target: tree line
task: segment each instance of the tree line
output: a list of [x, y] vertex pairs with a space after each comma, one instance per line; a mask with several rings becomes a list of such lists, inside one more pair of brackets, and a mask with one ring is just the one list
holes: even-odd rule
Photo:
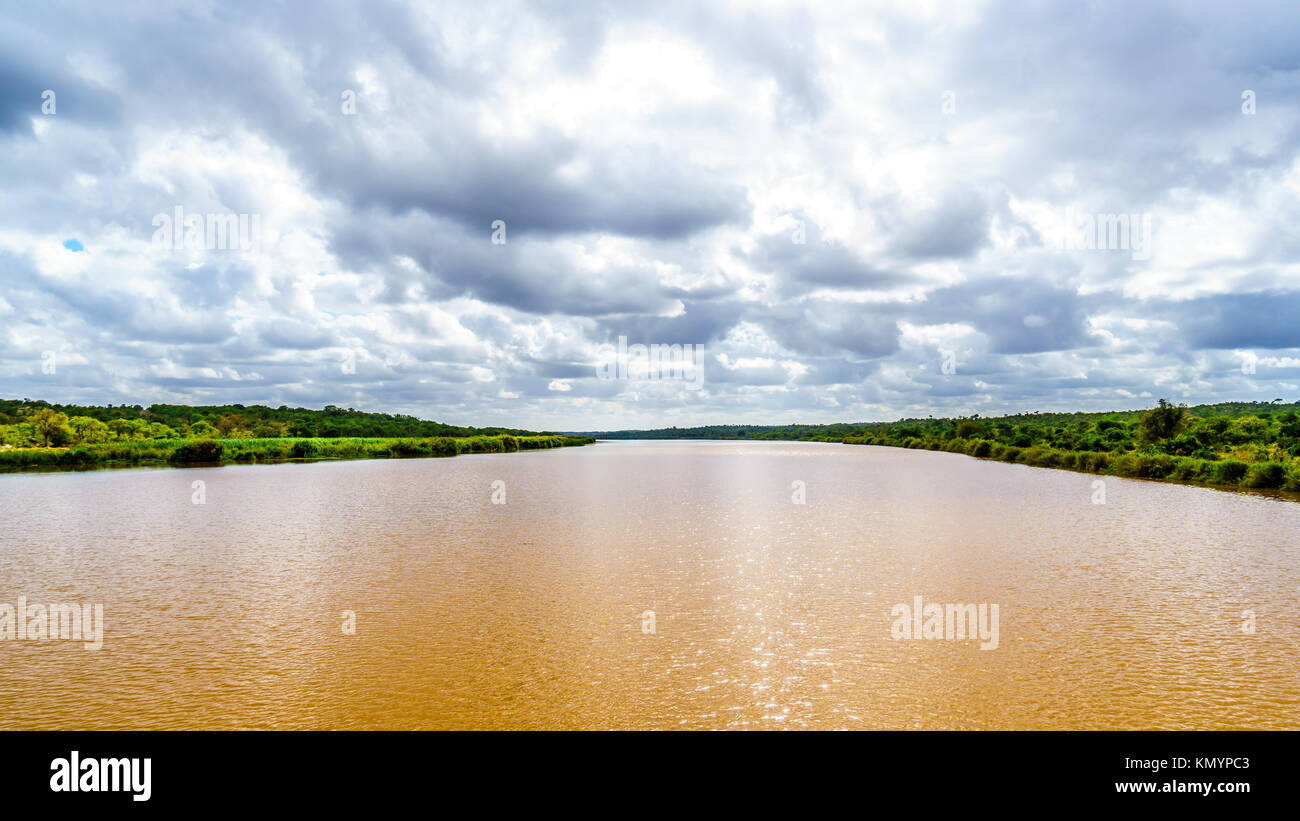
[[178, 439], [333, 438], [414, 438], [528, 435], [532, 432], [510, 428], [478, 428], [449, 425], [410, 416], [366, 412], [329, 405], [320, 410], [283, 406], [273, 408], [257, 405], [192, 406], [167, 404], [83, 406], [26, 399], [0, 400], [0, 445], [13, 448], [78, 446], [130, 441], [140, 442]]

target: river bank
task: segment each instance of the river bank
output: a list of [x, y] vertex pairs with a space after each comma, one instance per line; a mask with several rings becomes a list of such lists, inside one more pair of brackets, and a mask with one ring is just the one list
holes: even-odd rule
[[502, 453], [592, 444], [595, 440], [590, 437], [551, 435], [523, 436], [495, 436], [402, 438], [364, 438], [360, 437], [308, 438], [175, 439], [144, 441], [124, 441], [69, 447], [0, 449], [0, 471], [43, 469], [89, 469], [130, 466], [227, 464], [234, 463], [281, 462], [293, 460], [449, 457], [467, 453]]
[[944, 441], [914, 438], [900, 442], [884, 436], [844, 437], [843, 444], [868, 445], [958, 453], [980, 459], [1078, 471], [1127, 478], [1166, 480], [1221, 489], [1283, 490], [1300, 493], [1300, 460], [1248, 462], [1234, 459], [1212, 460], [1158, 453], [1126, 452], [1091, 452], [1062, 450], [1034, 446], [1024, 448], [978, 439], [952, 439]]

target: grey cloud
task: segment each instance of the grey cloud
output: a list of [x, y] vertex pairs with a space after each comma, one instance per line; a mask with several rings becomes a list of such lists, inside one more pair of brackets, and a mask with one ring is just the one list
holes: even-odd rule
[[981, 279], [937, 290], [912, 315], [931, 323], [969, 324], [988, 337], [991, 351], [995, 353], [1020, 354], [1062, 350], [1089, 345], [1092, 341], [1086, 322], [1090, 306], [1100, 304], [1101, 297], [1086, 299], [1079, 296], [1075, 289], [1028, 277], [1004, 277], [991, 279]]
[[971, 255], [987, 245], [991, 214], [987, 202], [975, 190], [959, 189], [946, 192], [935, 207], [919, 214], [902, 227], [896, 240], [898, 252], [907, 257], [918, 259], [963, 258]]
[[1212, 349], [1255, 348], [1272, 350], [1300, 348], [1300, 291], [1214, 295], [1161, 306], [1159, 313], [1175, 322], [1191, 347]]
[[819, 287], [853, 290], [880, 290], [915, 281], [914, 277], [890, 270], [885, 270], [868, 263], [841, 243], [825, 239], [816, 223], [801, 220], [804, 236], [798, 237], [791, 231], [763, 237], [757, 244], [755, 252], [748, 255], [748, 261], [758, 269], [776, 275], [783, 296], [794, 296]]
[[881, 310], [879, 306], [810, 299], [793, 303], [775, 306], [757, 321], [782, 345], [795, 352], [815, 356], [850, 355], [859, 358], [885, 357], [898, 349], [897, 317]]

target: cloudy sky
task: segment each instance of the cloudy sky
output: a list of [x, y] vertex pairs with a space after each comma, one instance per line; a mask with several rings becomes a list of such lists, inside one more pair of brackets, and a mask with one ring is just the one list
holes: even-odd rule
[[[0, 23], [0, 396], [86, 403], [268, 403], [403, 412], [451, 422], [572, 430], [699, 424], [864, 421], [904, 416], [1143, 407], [1164, 395], [1183, 402], [1300, 398], [1300, 9], [1295, 3], [905, 2], [846, 5], [649, 3], [368, 3], [322, 8], [313, 3], [37, 3], [7, 9]], [[599, 378], [595, 365], [621, 335], [629, 343], [702, 345], [698, 382]], [[186, 247], [159, 219], [244, 215], [246, 240]], [[1083, 235], [1097, 215], [1117, 215], [1096, 246]]]

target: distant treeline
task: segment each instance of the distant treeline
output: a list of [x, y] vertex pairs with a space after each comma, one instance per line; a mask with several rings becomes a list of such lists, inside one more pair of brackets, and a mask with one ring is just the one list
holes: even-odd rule
[[856, 435], [868, 429], [873, 423], [850, 424], [845, 423], [822, 425], [800, 425], [796, 424], [781, 426], [732, 425], [717, 425], [682, 428], [675, 427], [649, 430], [592, 431], [574, 435], [587, 435], [602, 439], [733, 439], [794, 440], [840, 442], [845, 436]]
[[[941, 434], [967, 418], [907, 418], [891, 422], [770, 425], [720, 425], [633, 430], [573, 432], [577, 435], [587, 435], [602, 439], [747, 439], [841, 442], [846, 437], [854, 437], [883, 430], [890, 431], [913, 429]], [[995, 417], [971, 416], [969, 420], [1004, 434], [1009, 433], [1028, 447], [1035, 435], [1057, 430], [1063, 438], [1081, 422], [1094, 427], [1101, 422], [1132, 424], [1138, 421], [1147, 410], [1134, 410], [1099, 412], [1031, 412]], [[1233, 402], [1186, 407], [1189, 417], [1198, 418], [1257, 416], [1273, 418], [1300, 410], [1300, 402], [1291, 405], [1257, 402]]]
[[820, 425], [758, 426], [732, 425], [590, 433], [603, 439], [734, 439], [823, 441], [940, 450], [1011, 462], [1145, 478], [1160, 478], [1223, 485], [1300, 490], [1300, 403], [1288, 406], [1275, 403], [1226, 403], [1188, 407], [1162, 400], [1153, 409], [1099, 413], [1031, 413], [989, 418], [905, 419], [894, 422]]
[[236, 439], [369, 437], [374, 438], [409, 437], [413, 438], [530, 435], [534, 432], [517, 429], [458, 427], [408, 416], [365, 412], [328, 405], [322, 410], [300, 408], [233, 405], [217, 406], [153, 405], [79, 406], [25, 399], [0, 401], [0, 446], [19, 448], [87, 445], [114, 442], [206, 438]]

